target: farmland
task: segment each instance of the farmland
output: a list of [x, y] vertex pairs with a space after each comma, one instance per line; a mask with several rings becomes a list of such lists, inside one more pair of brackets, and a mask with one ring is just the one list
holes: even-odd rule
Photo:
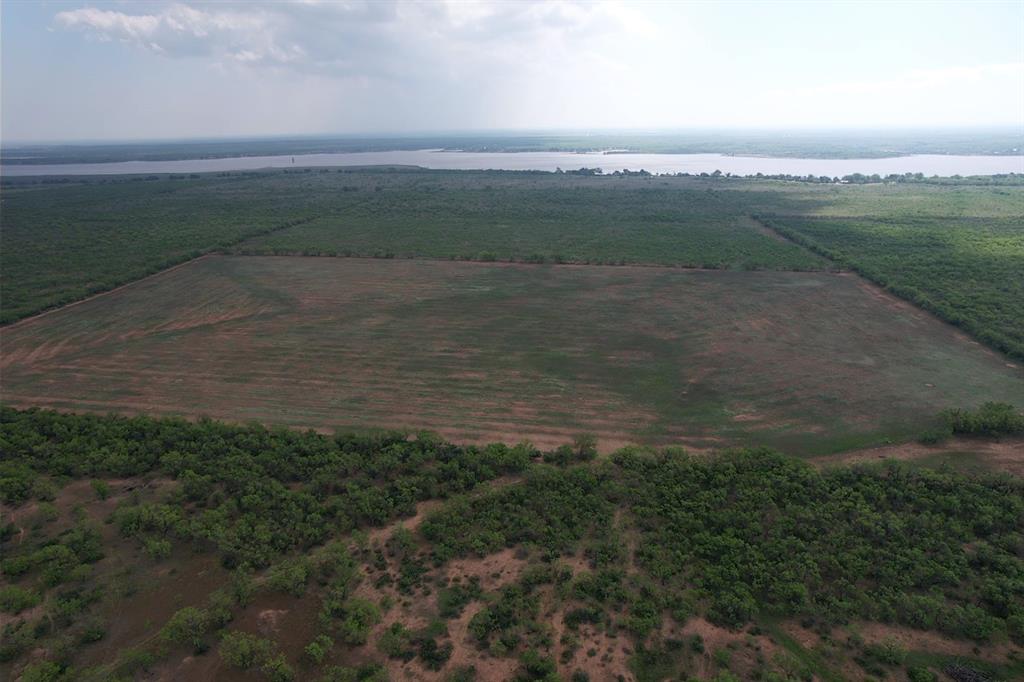
[[369, 193], [360, 201], [333, 212], [322, 212], [317, 219], [301, 226], [248, 240], [232, 248], [241, 253], [411, 257], [484, 260], [610, 264], [637, 263], [723, 269], [815, 270], [827, 267], [826, 260], [756, 229], [743, 209], [756, 195], [739, 193], [676, 178], [647, 182], [638, 178], [565, 181], [541, 177], [530, 182], [460, 183], [429, 182], [427, 175], [421, 184]]
[[530, 440], [551, 447], [584, 432], [596, 434], [606, 449], [630, 442], [700, 446], [768, 444], [798, 452], [822, 452], [913, 437], [930, 427], [941, 409], [995, 399], [1024, 404], [1021, 370], [926, 315], [850, 276], [824, 273], [690, 271], [659, 268], [463, 263], [439, 261], [269, 257], [208, 257], [165, 274], [8, 329], [3, 340], [4, 395], [8, 403], [62, 408], [193, 415], [321, 428], [380, 426], [436, 430], [463, 441]]
[[[234, 247], [246, 252], [326, 253], [366, 256], [405, 255], [450, 258], [548, 259], [581, 262], [641, 262], [735, 268], [820, 269], [826, 261], [794, 245], [766, 236], [750, 225], [744, 201], [698, 181], [679, 178], [657, 189], [640, 177], [615, 182], [529, 173], [451, 173], [393, 169], [337, 172], [257, 173], [241, 175], [118, 179], [42, 185], [14, 181], [4, 190], [4, 247], [0, 255], [0, 284], [4, 300], [2, 319], [7, 322], [120, 285], [205, 252]], [[261, 241], [255, 237], [312, 220], [310, 230], [290, 232], [284, 240]]]
[[308, 171], [76, 181], [65, 184], [33, 184], [32, 179], [6, 181], [0, 275], [3, 320], [8, 322], [117, 286], [201, 254], [218, 251], [265, 255], [317, 255], [594, 264], [643, 264], [735, 270], [804, 271], [854, 269], [995, 348], [1021, 359], [1024, 254], [1020, 227], [1024, 222], [1024, 186], [1012, 178], [993, 184], [978, 180], [862, 185], [826, 185], [731, 178], [659, 177], [593, 177], [539, 173], [425, 171], [413, 169], [325, 169]]
[[1018, 358], [1024, 358], [1024, 193], [1007, 188], [988, 190], [964, 187], [920, 189], [910, 194], [885, 187], [865, 187], [839, 194], [826, 206], [802, 215], [778, 215], [765, 219], [778, 231], [828, 257], [838, 265], [852, 269], [898, 295], [964, 329], [978, 339]]

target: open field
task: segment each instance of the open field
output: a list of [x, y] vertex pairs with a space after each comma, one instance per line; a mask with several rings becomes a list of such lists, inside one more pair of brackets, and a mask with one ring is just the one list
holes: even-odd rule
[[190, 183], [177, 180], [142, 181], [3, 189], [3, 248], [0, 252], [0, 291], [2, 295], [0, 321], [9, 322], [141, 278], [216, 248], [227, 247], [237, 240], [308, 218], [304, 197], [295, 195], [262, 196], [243, 183], [222, 178]]
[[321, 428], [362, 427], [430, 428], [464, 441], [532, 441], [545, 446], [564, 443], [580, 432], [596, 433], [604, 450], [632, 441], [705, 447], [760, 442], [800, 453], [821, 453], [916, 436], [932, 424], [939, 410], [993, 400], [1024, 404], [1023, 370], [923, 313], [852, 276], [823, 273], [688, 271], [661, 268], [549, 266], [406, 260], [264, 257], [208, 257], [167, 273], [4, 330], [2, 350], [2, 392], [5, 403], [82, 410], [197, 415]]
[[851, 268], [900, 296], [957, 325], [985, 343], [1019, 358], [1024, 358], [1024, 193], [1010, 188], [929, 187], [910, 192], [887, 186], [865, 186], [825, 195], [832, 198], [819, 207], [798, 215], [779, 215], [764, 219], [780, 232], [826, 256], [844, 268]]
[[[3, 197], [3, 248], [0, 252], [0, 321], [9, 322], [139, 278], [199, 254], [218, 250], [250, 254], [311, 254], [497, 261], [650, 264], [744, 270], [823, 270], [851, 267], [950, 321], [991, 346], [1021, 358], [1024, 287], [1024, 186], [1011, 177], [991, 186], [977, 180], [849, 185], [696, 177], [592, 177], [543, 173], [433, 171], [379, 168], [120, 179], [78, 179], [65, 185], [9, 181]], [[755, 214], [819, 253], [790, 242], [750, 218]]]
[[[735, 268], [815, 269], [827, 267], [826, 260], [797, 246], [762, 234], [750, 223], [748, 202], [770, 193], [716, 192], [716, 185], [690, 178], [585, 178], [539, 173], [435, 172], [412, 169], [323, 171], [78, 179], [71, 183], [36, 185], [15, 181], [4, 188], [0, 289], [3, 299], [0, 321], [8, 322], [136, 279], [210, 250], [231, 248], [242, 241], [310, 220], [316, 222], [309, 230], [292, 232], [284, 240], [252, 241], [239, 248], [245, 251], [331, 253], [368, 256], [393, 254], [433, 257], [566, 260], [581, 262], [641, 262]], [[798, 211], [781, 193], [772, 201], [757, 201], [762, 210]]]

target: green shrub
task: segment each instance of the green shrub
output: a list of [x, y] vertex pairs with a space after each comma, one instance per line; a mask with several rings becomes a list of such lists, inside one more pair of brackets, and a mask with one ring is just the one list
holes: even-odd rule
[[953, 432], [958, 434], [991, 436], [1010, 435], [1024, 433], [1024, 415], [1012, 405], [1006, 403], [992, 402], [985, 402], [978, 410], [955, 409], [947, 412], [946, 417]]
[[288, 593], [298, 597], [303, 595], [306, 590], [306, 584], [312, 570], [312, 563], [306, 557], [299, 557], [284, 561], [276, 565], [271, 569], [268, 581], [269, 586], [275, 590]]
[[271, 657], [260, 666], [261, 673], [271, 682], [292, 682], [296, 676], [294, 671], [282, 654], [278, 654]]
[[475, 682], [477, 676], [475, 667], [471, 666], [465, 666], [463, 667], [457, 668], [450, 672], [446, 679], [446, 682]]
[[74, 675], [73, 670], [69, 669], [50, 661], [43, 661], [30, 664], [23, 670], [20, 678], [21, 682], [60, 682], [74, 679]]
[[386, 629], [378, 641], [377, 646], [379, 650], [390, 658], [408, 661], [415, 657], [416, 653], [411, 643], [412, 634], [405, 625], [400, 622], [395, 622]]
[[0, 501], [11, 506], [18, 506], [31, 496], [38, 474], [27, 465], [9, 461], [0, 462]]
[[152, 559], [158, 561], [169, 558], [172, 552], [172, 546], [169, 540], [162, 538], [154, 538], [150, 537], [143, 540], [145, 553]]
[[220, 657], [230, 665], [244, 670], [259, 667], [270, 661], [274, 654], [275, 645], [271, 641], [248, 633], [240, 632], [226, 632], [223, 637], [219, 649]]
[[334, 640], [325, 634], [320, 634], [311, 642], [304, 649], [306, 655], [316, 664], [320, 664], [327, 655], [334, 644]]
[[910, 682], [938, 682], [938, 675], [934, 672], [924, 667], [910, 667], [907, 671], [907, 677]]
[[0, 611], [6, 613], [15, 615], [26, 609], [33, 607], [40, 602], [41, 598], [37, 592], [14, 585], [10, 585], [0, 588]]
[[205, 610], [191, 606], [180, 609], [170, 618], [161, 631], [161, 637], [166, 641], [181, 644], [187, 644], [197, 651], [206, 649], [203, 640], [211, 626], [210, 614]]
[[110, 489], [109, 485], [106, 481], [98, 479], [94, 479], [89, 482], [98, 500], [107, 500], [110, 494]]
[[319, 682], [388, 682], [388, 676], [386, 671], [380, 664], [372, 663], [359, 667], [333, 666], [327, 669], [325, 673], [319, 680]]
[[557, 682], [559, 679], [555, 662], [551, 659], [542, 655], [536, 649], [529, 649], [520, 656], [520, 667], [516, 677], [517, 680], [527, 681], [538, 680]]
[[428, 670], [435, 671], [440, 671], [449, 659], [453, 651], [453, 646], [451, 642], [440, 645], [432, 638], [427, 638], [420, 641], [418, 650], [418, 654], [424, 665]]
[[358, 598], [352, 598], [344, 606], [342, 619], [340, 626], [343, 641], [349, 644], [361, 645], [366, 643], [370, 628], [380, 621], [381, 614], [378, 606], [369, 600]]

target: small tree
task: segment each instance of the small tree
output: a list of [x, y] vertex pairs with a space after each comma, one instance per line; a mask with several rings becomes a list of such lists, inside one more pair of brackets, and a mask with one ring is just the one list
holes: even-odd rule
[[311, 642], [305, 648], [306, 655], [315, 663], [319, 665], [333, 646], [335, 641], [325, 634], [320, 634]]
[[210, 616], [205, 610], [191, 606], [180, 609], [172, 616], [161, 631], [161, 636], [165, 641], [191, 645], [195, 651], [205, 650], [205, 644], [203, 639], [210, 627]]
[[366, 644], [370, 627], [380, 621], [381, 616], [378, 606], [369, 600], [358, 598], [353, 598], [344, 606], [344, 617], [341, 624], [343, 639], [346, 643], [359, 645]]
[[104, 500], [108, 499], [110, 492], [110, 488], [108, 482], [101, 480], [95, 479], [91, 481], [91, 486], [96, 496], [100, 500]]
[[592, 460], [597, 456], [597, 438], [592, 434], [580, 434], [574, 438], [573, 448], [576, 459], [583, 461]]
[[229, 632], [224, 635], [220, 646], [219, 652], [223, 660], [230, 665], [244, 670], [263, 665], [272, 658], [274, 652], [272, 641], [242, 632]]

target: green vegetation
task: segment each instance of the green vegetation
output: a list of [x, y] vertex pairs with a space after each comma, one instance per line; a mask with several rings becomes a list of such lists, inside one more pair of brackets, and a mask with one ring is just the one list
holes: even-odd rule
[[259, 189], [235, 178], [209, 178], [199, 181], [162, 180], [147, 182], [117, 181], [26, 189], [4, 188], [3, 231], [4, 248], [0, 254], [0, 287], [4, 293], [0, 323], [7, 323], [130, 282], [217, 249], [227, 248], [242, 239], [309, 220], [308, 199], [287, 192], [261, 198]]
[[[109, 484], [109, 517], [38, 528], [16, 543], [18, 515], [3, 535], [3, 608], [16, 616], [5, 626], [0, 654], [7, 671], [91, 680], [142, 669], [179, 652], [218, 658], [264, 679], [380, 680], [390, 660], [465, 679], [470, 673], [449, 663], [458, 647], [476, 647], [523, 680], [569, 676], [598, 651], [581, 643], [596, 636], [617, 638], [633, 652], [618, 663], [646, 680], [710, 669], [710, 679], [836, 678], [844, 660], [875, 677], [906, 674], [920, 680], [947, 666], [1015, 675], [1023, 665], [1010, 659], [930, 658], [885, 639], [860, 637], [857, 622], [940, 633], [965, 646], [1008, 650], [1024, 645], [1023, 483], [1018, 479], [910, 468], [896, 463], [818, 471], [797, 460], [761, 448], [696, 458], [677, 450], [626, 448], [605, 459], [547, 457], [527, 446], [458, 447], [426, 434], [411, 440], [398, 435], [334, 436], [214, 422], [83, 416], [4, 408], [0, 414], [0, 441], [5, 462], [4, 489], [48, 492], [63, 511], [67, 490], [90, 492], [94, 480], [170, 480], [158, 493]], [[230, 571], [139, 633], [117, 633], [117, 619], [128, 596], [118, 574], [92, 569], [108, 554], [145, 570], [152, 560], [131, 552], [147, 539], [165, 539], [174, 547], [170, 557], [215, 555]], [[254, 634], [245, 617], [284, 595], [319, 615], [309, 631]], [[453, 577], [449, 568], [500, 555], [511, 548], [522, 565], [500, 581]], [[418, 502], [447, 497], [413, 531], [394, 525], [387, 541], [369, 541], [361, 529], [414, 513]], [[735, 633], [727, 646], [671, 633], [701, 618]], [[822, 640], [813, 651], [804, 649], [778, 624], [799, 622]], [[420, 565], [405, 599], [393, 576]], [[566, 634], [555, 642], [548, 622], [560, 612]], [[782, 648], [773, 658], [759, 655], [766, 636]], [[467, 640], [453, 639], [451, 622], [463, 618]], [[429, 619], [425, 628], [408, 627], [411, 609]], [[27, 653], [39, 647], [47, 654], [26, 669]], [[9, 502], [19, 511], [38, 493]], [[584, 451], [590, 439], [580, 437], [571, 452]], [[107, 655], [91, 654], [112, 636]], [[479, 485], [506, 476], [502, 486]]]
[[[189, 416], [200, 414], [272, 424], [348, 429], [381, 426], [414, 430], [441, 426], [445, 436], [463, 442], [526, 438], [551, 449], [551, 462], [577, 458], [580, 448], [554, 451], [578, 433], [593, 433], [601, 446], [625, 440], [647, 444], [773, 446], [795, 454], [819, 454], [916, 438], [942, 422], [936, 415], [953, 405], [971, 408], [988, 399], [1024, 405], [1022, 373], [927, 315], [908, 315], [891, 301], [874, 296], [858, 279], [820, 273], [687, 271], [667, 268], [502, 266], [434, 261], [313, 258], [211, 257], [120, 291], [4, 331], [3, 395], [8, 404], [101, 412], [143, 406], [151, 413]], [[186, 493], [200, 499], [210, 486], [202, 475], [185, 479]]]
[[[4, 299], [0, 321], [8, 322], [123, 284], [214, 250], [323, 254], [618, 263], [637, 262], [736, 268], [818, 269], [826, 261], [798, 247], [768, 237], [749, 226], [745, 201], [734, 193], [682, 178], [655, 184], [644, 178], [569, 178], [546, 173], [454, 172], [376, 169], [359, 171], [269, 172], [145, 178], [83, 179], [65, 185], [14, 183], [4, 189], [4, 248], [0, 256], [0, 282]], [[277, 240], [241, 242], [312, 221], [310, 228]]]
[[[1024, 482], [991, 472], [980, 441], [1024, 434], [1020, 369], [931, 318], [834, 269], [854, 270], [1010, 355], [1024, 357], [1024, 187], [1018, 178], [831, 182], [621, 175], [326, 170], [48, 182], [4, 180], [3, 322], [12, 321], [205, 254], [228, 251], [64, 312], [4, 330], [3, 395], [10, 404], [227, 416], [253, 423], [84, 415], [0, 407], [0, 678], [108, 681], [235, 674], [266, 680], [383, 681], [400, 670], [441, 679], [710, 679], [715, 680], [996, 679], [1024, 677]], [[931, 444], [955, 435], [958, 450], [911, 462], [816, 468], [774, 450], [815, 455], [916, 437]], [[371, 424], [443, 428], [446, 437], [473, 442], [529, 438], [517, 445], [457, 445], [436, 434], [374, 431]], [[599, 446], [625, 439], [652, 444], [685, 443], [716, 453], [691, 456], [681, 449], [630, 446], [602, 458]], [[380, 260], [245, 257], [241, 255], [372, 256]], [[339, 428], [335, 434], [288, 430], [274, 423]], [[623, 264], [708, 267], [716, 273]], [[555, 267], [566, 262], [619, 267]]]
[[726, 269], [816, 270], [825, 267], [826, 261], [794, 245], [762, 233], [750, 224], [746, 208], [760, 193], [744, 193], [684, 179], [605, 178], [565, 180], [551, 174], [432, 174], [401, 174], [378, 191], [354, 184], [351, 203], [321, 212], [317, 219], [301, 226], [246, 241], [233, 249], [240, 253], [442, 258], [543, 263], [650, 264]]
[[[617, 506], [636, 519], [638, 576], [628, 576], [613, 567], [576, 578], [575, 593], [585, 603], [619, 609], [627, 606], [633, 619], [643, 615], [649, 600], [657, 614], [678, 604], [706, 603], [706, 617], [726, 627], [742, 627], [762, 612], [785, 617], [815, 616], [837, 624], [855, 617], [896, 623], [983, 641], [1012, 629], [1024, 612], [1020, 562], [1014, 555], [1024, 503], [1020, 482], [968, 481], [952, 476], [890, 467], [817, 473], [802, 464], [765, 451], [747, 451], [706, 461], [679, 454], [624, 450], [598, 469], [533, 470], [521, 486], [454, 501], [424, 522], [423, 531], [439, 561], [471, 553], [483, 555], [526, 542], [556, 556], [568, 553], [596, 529], [607, 527]], [[964, 542], [981, 542], [974, 557], [963, 553]], [[643, 635], [650, 626], [637, 624], [634, 629]]]
[[[1024, 219], [1024, 192], [1019, 177], [1008, 177], [995, 184], [978, 179], [857, 185], [815, 184], [717, 177], [603, 177], [527, 172], [430, 171], [411, 169], [307, 169], [303, 170], [143, 178], [82, 178], [62, 184], [32, 184], [32, 179], [6, 181], [4, 211], [4, 248], [0, 256], [0, 284], [4, 299], [0, 321], [8, 322], [102, 291], [211, 251], [228, 250], [240, 253], [432, 258], [560, 263], [635, 263], [733, 269], [812, 270], [849, 267], [1001, 350], [1023, 357], [1024, 244], [1019, 227]], [[805, 248], [776, 237], [749, 218], [755, 214]]]
[[980, 341], [1018, 358], [1024, 358], [1024, 196], [1018, 188], [923, 188], [915, 192], [887, 187], [852, 190], [811, 215], [772, 215], [764, 218], [765, 224], [845, 268], [852, 269], [901, 297], [964, 329]]
[[1024, 413], [1013, 406], [1005, 403], [987, 402], [976, 410], [958, 409], [952, 410], [947, 413], [947, 417], [952, 433], [977, 436], [990, 436], [1011, 435], [1024, 433]]

